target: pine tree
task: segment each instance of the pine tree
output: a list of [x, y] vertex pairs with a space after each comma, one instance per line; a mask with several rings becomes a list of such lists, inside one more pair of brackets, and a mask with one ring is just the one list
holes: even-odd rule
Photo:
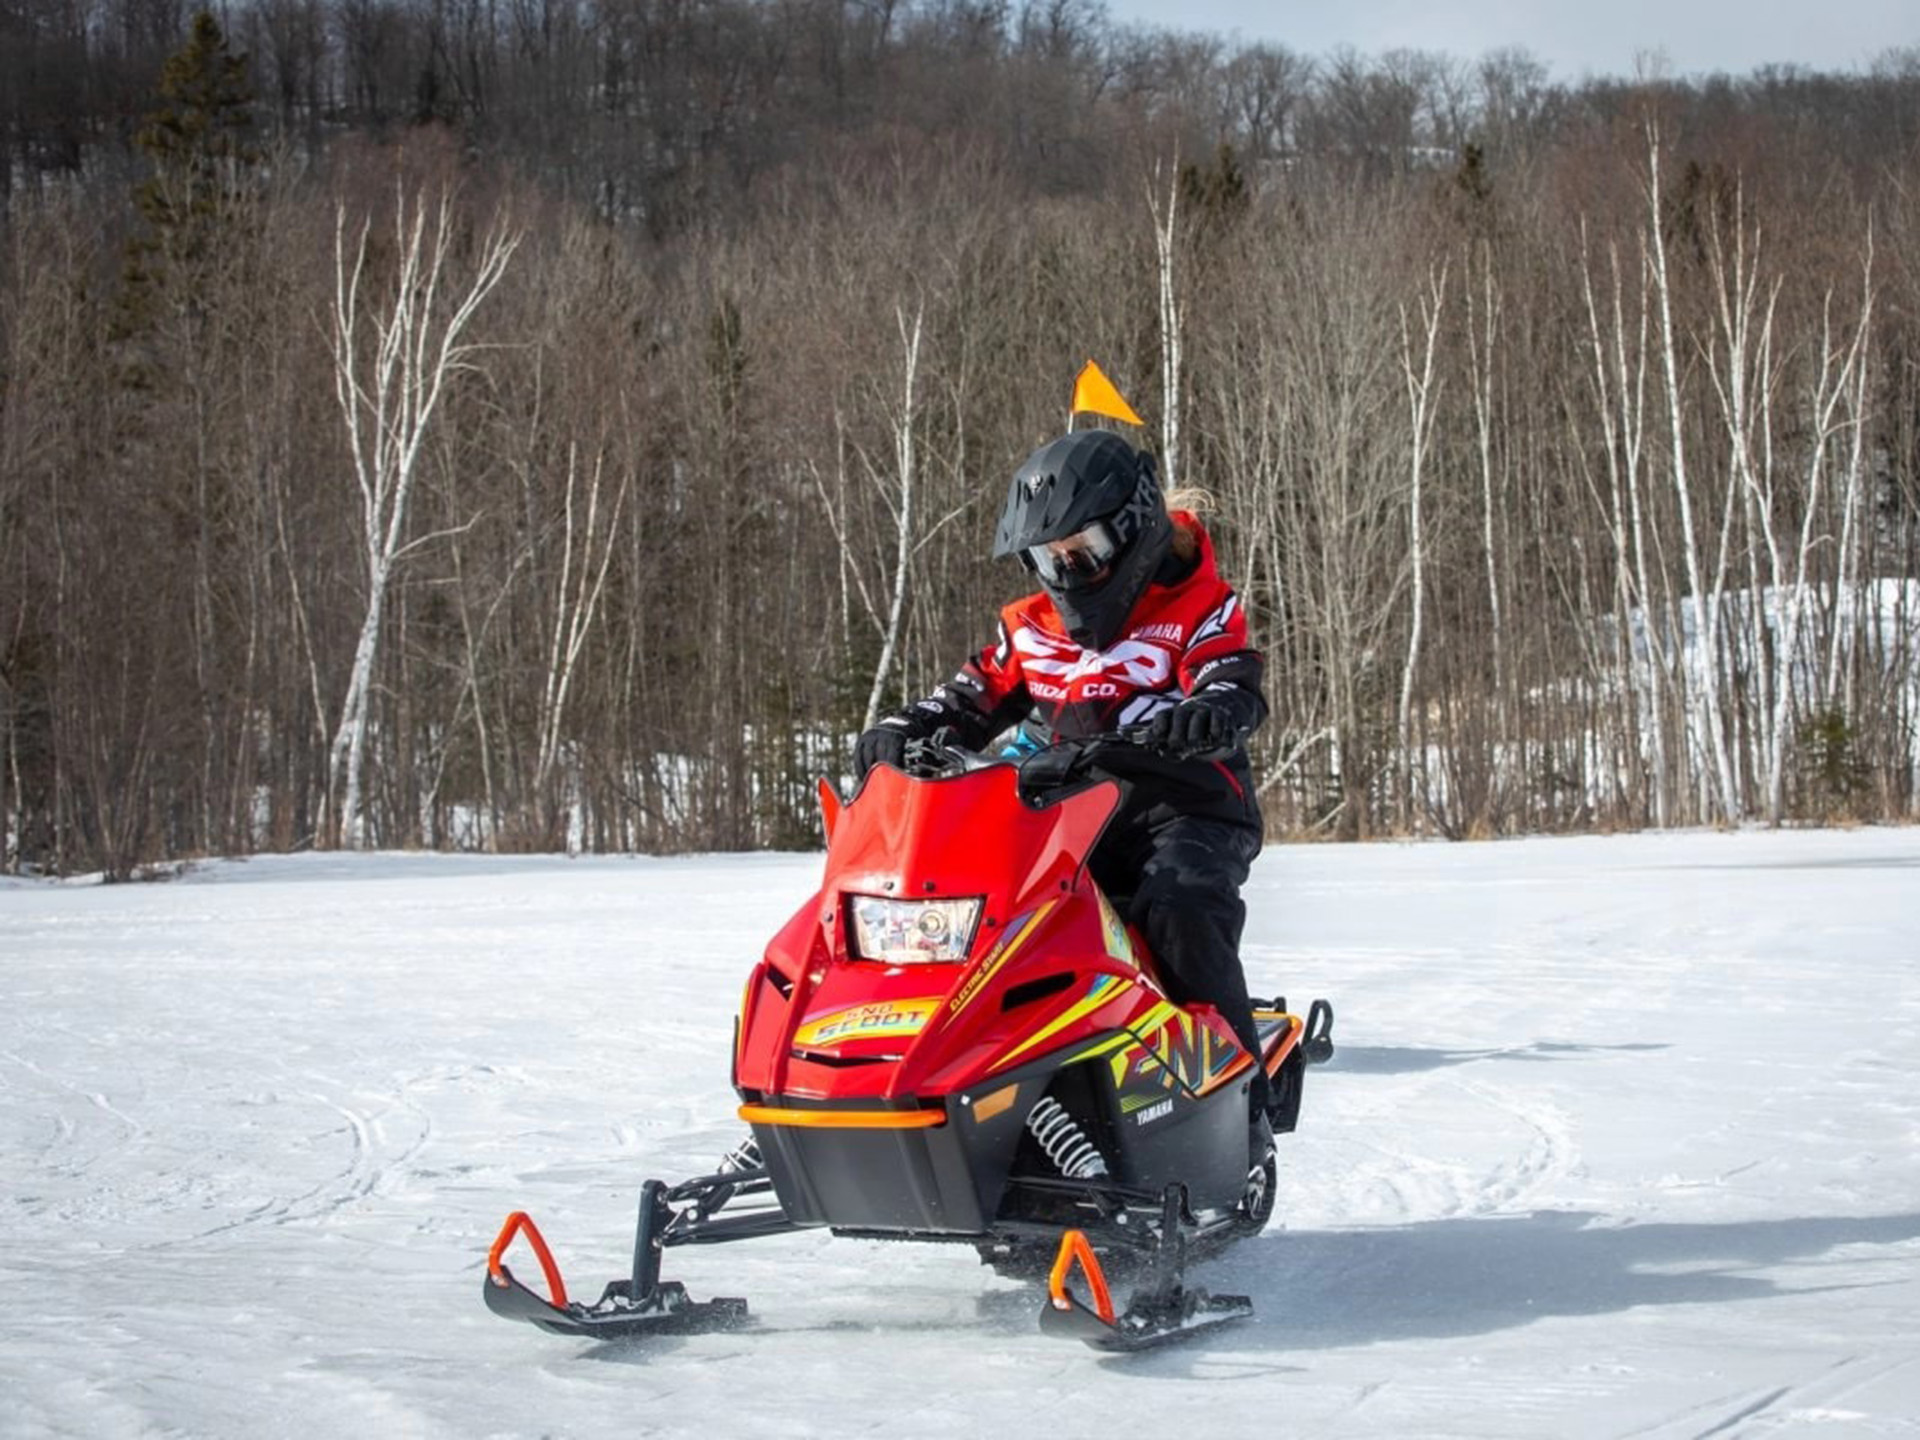
[[1229, 228], [1249, 211], [1251, 194], [1236, 152], [1230, 144], [1222, 143], [1218, 147], [1211, 165], [1183, 164], [1179, 171], [1180, 208], [1202, 232], [1209, 235]]
[[164, 293], [190, 309], [197, 308], [198, 271], [215, 258], [234, 225], [245, 225], [261, 154], [252, 143], [254, 98], [245, 57], [232, 52], [217, 21], [207, 12], [195, 15], [186, 44], [165, 62], [157, 89], [159, 107], [148, 115], [136, 141], [152, 162], [153, 172], [134, 192], [134, 201], [147, 229], [128, 246], [121, 320], [122, 337], [137, 334], [154, 324]]
[[262, 330], [254, 309], [268, 292], [260, 282], [259, 154], [252, 142], [253, 98], [244, 57], [234, 54], [211, 14], [195, 15], [186, 43], [162, 66], [155, 107], [136, 138], [153, 169], [132, 195], [143, 225], [127, 246], [113, 318], [114, 362], [123, 391], [112, 411], [111, 442], [128, 508], [170, 558], [145, 587], [159, 611], [178, 621], [160, 632], [170, 656], [158, 732], [173, 737], [176, 784], [166, 845], [172, 851], [240, 847], [251, 750], [246, 718], [225, 708], [223, 696], [246, 690], [250, 652], [232, 637], [248, 630], [259, 587], [250, 587], [245, 558], [253, 519], [252, 467], [234, 460], [246, 399], [225, 382]]

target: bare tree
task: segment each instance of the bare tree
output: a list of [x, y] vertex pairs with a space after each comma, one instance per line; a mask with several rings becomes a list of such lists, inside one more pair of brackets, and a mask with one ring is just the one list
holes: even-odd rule
[[[891, 419], [894, 447], [889, 505], [893, 512], [895, 552], [891, 590], [881, 631], [881, 647], [863, 714], [863, 729], [875, 723], [898, 651], [910, 582], [915, 536], [915, 500], [918, 472], [915, 441], [919, 407], [920, 356], [924, 325], [924, 306], [919, 306], [909, 322], [904, 309], [895, 311], [903, 353], [899, 405]], [[881, 479], [869, 466], [873, 480]]]
[[1414, 687], [1424, 629], [1425, 607], [1425, 539], [1422, 508], [1424, 472], [1439, 399], [1434, 371], [1435, 354], [1445, 307], [1447, 267], [1443, 264], [1429, 276], [1426, 292], [1420, 299], [1420, 333], [1417, 338], [1405, 307], [1401, 306], [1402, 370], [1407, 392], [1411, 437], [1408, 477], [1409, 586], [1411, 602], [1407, 647], [1399, 698], [1397, 727], [1401, 776], [1400, 821], [1403, 830], [1411, 830], [1414, 777], [1425, 774], [1425, 764], [1416, 758], [1412, 723]]
[[1175, 261], [1179, 188], [1177, 179], [1169, 185], [1163, 214], [1156, 185], [1149, 186], [1149, 204], [1154, 226], [1160, 329], [1162, 385], [1162, 439], [1160, 459], [1164, 481], [1170, 487], [1185, 478], [1181, 453], [1182, 371], [1182, 319], [1176, 287]]
[[1649, 250], [1652, 263], [1653, 294], [1660, 322], [1660, 352], [1668, 412], [1671, 479], [1682, 530], [1681, 538], [1689, 582], [1698, 684], [1689, 688], [1694, 737], [1706, 756], [1717, 812], [1725, 821], [1736, 822], [1744, 814], [1727, 744], [1721, 694], [1721, 628], [1723, 620], [1719, 572], [1709, 584], [1695, 521], [1696, 504], [1687, 467], [1685, 401], [1679, 359], [1681, 341], [1674, 317], [1674, 288], [1668, 258], [1660, 178], [1661, 135], [1657, 122], [1649, 120], [1645, 133], [1649, 166], [1646, 186]]
[[[1614, 640], [1617, 659], [1614, 682], [1627, 705], [1626, 731], [1631, 739], [1637, 720], [1645, 720], [1646, 754], [1641, 765], [1653, 824], [1664, 827], [1672, 822], [1671, 774], [1667, 744], [1666, 681], [1678, 667], [1678, 644], [1651, 566], [1650, 519], [1643, 489], [1646, 460], [1650, 314], [1649, 266], [1635, 259], [1632, 307], [1622, 258], [1617, 245], [1609, 248], [1605, 305], [1596, 299], [1587, 229], [1582, 223], [1580, 277], [1591, 365], [1591, 389], [1599, 413], [1609, 488], [1601, 503], [1615, 564]], [[1645, 707], [1640, 708], [1638, 649], [1643, 640], [1647, 651]]]
[[436, 205], [397, 186], [392, 235], [397, 267], [383, 299], [368, 295], [371, 217], [364, 221], [350, 246], [345, 204], [336, 209], [334, 306], [332, 336], [337, 396], [347, 429], [361, 505], [361, 534], [366, 574], [365, 610], [331, 747], [330, 827], [339, 844], [364, 846], [363, 773], [375, 663], [389, 588], [396, 566], [433, 535], [408, 539], [407, 513], [424, 444], [451, 379], [473, 366], [479, 347], [463, 338], [477, 310], [502, 277], [520, 239], [497, 222], [481, 239], [464, 285], [449, 271], [458, 229], [452, 194], [443, 190]]
[[615, 552], [615, 538], [631, 486], [631, 476], [623, 470], [610, 485], [605, 482], [606, 456], [595, 455], [581, 514], [577, 447], [569, 446], [561, 539], [561, 566], [552, 603], [552, 622], [539, 715], [539, 743], [533, 783], [537, 794], [546, 795], [559, 757], [565, 714], [583, 648], [593, 626]]

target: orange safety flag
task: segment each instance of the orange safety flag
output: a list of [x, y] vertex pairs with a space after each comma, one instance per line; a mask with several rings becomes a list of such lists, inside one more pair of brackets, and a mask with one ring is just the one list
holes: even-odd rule
[[1091, 413], [1119, 420], [1144, 428], [1145, 423], [1128, 404], [1098, 365], [1089, 359], [1076, 379], [1070, 414]]

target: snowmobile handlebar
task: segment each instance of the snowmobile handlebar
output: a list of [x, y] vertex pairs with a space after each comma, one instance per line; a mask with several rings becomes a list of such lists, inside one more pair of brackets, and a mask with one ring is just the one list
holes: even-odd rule
[[1002, 761], [997, 757], [971, 749], [962, 744], [956, 731], [951, 726], [942, 726], [927, 737], [907, 740], [902, 767], [907, 774], [920, 779], [944, 778], [986, 768]]
[[1158, 756], [1163, 752], [1151, 739], [1148, 725], [1135, 725], [1082, 737], [1063, 739], [1021, 758], [977, 751], [965, 746], [951, 727], [942, 727], [924, 739], [908, 741], [902, 766], [909, 775], [924, 779], [944, 778], [1013, 762], [1019, 766], [1021, 788], [1032, 800], [1094, 777], [1099, 771], [1122, 781], [1128, 771], [1139, 768], [1138, 763], [1128, 764], [1130, 757]]

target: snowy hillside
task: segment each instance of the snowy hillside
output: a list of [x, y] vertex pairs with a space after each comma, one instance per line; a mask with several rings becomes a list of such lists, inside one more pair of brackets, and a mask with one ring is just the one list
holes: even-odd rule
[[748, 964], [818, 878], [817, 856], [614, 859], [306, 856], [211, 866], [177, 884], [108, 887], [0, 881], [1, 1436], [1097, 1436], [1635, 1437], [1920, 1435], [1920, 830], [1270, 849], [1251, 883], [1248, 968], [1256, 989], [1338, 1005], [1340, 1055], [1310, 1076], [1301, 1131], [1282, 1143], [1281, 1221], [1197, 1277], [1254, 1296], [1256, 1320], [1185, 1347], [1124, 1360], [1037, 1335], [1035, 1294], [989, 1275], [967, 1250], [797, 1237], [668, 1254], [668, 1271], [698, 1295], [744, 1294], [760, 1319], [752, 1332], [593, 1348], [500, 1322], [481, 1307], [483, 1253], [509, 1208], [533, 1212], [580, 1292], [624, 1271], [639, 1182], [703, 1170], [740, 1132], [726, 1080], [731, 1016]]

